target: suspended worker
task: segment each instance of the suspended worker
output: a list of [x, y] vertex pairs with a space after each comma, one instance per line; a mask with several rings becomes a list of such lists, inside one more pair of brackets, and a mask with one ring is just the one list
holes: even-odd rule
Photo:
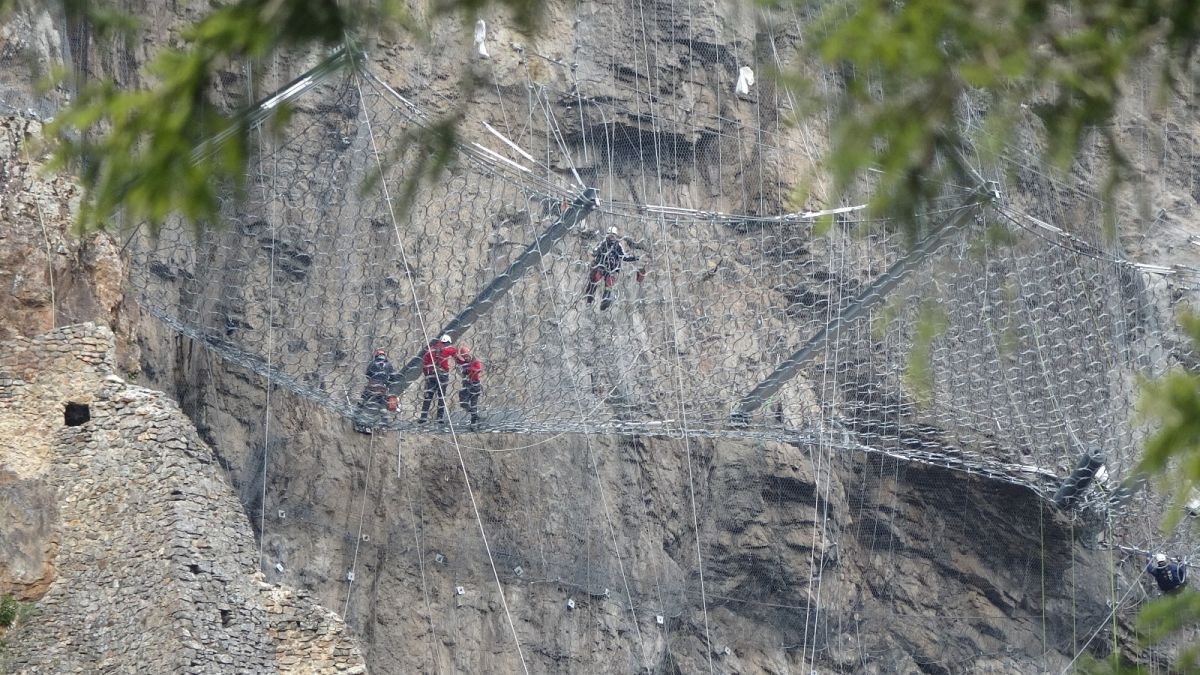
[[[382, 412], [386, 408], [394, 410], [394, 399], [390, 394], [390, 388], [397, 374], [396, 369], [387, 357], [386, 350], [379, 348], [374, 351], [372, 359], [366, 369], [367, 383], [362, 394], [362, 410], [377, 421]], [[355, 422], [355, 430], [364, 433], [372, 433], [372, 427], [361, 419]]]
[[1157, 553], [1147, 565], [1146, 572], [1153, 576], [1160, 590], [1165, 593], [1173, 592], [1186, 585], [1186, 564], [1181, 562], [1170, 562], [1164, 553]]
[[616, 284], [622, 261], [629, 262], [637, 261], [639, 257], [626, 254], [618, 237], [618, 231], [616, 227], [610, 227], [605, 238], [594, 251], [594, 259], [585, 290], [585, 302], [590, 305], [593, 301], [595, 291], [599, 282], [603, 280], [604, 288], [600, 310], [605, 310], [612, 304], [612, 287]]
[[470, 414], [470, 424], [472, 428], [477, 426], [479, 418], [479, 403], [482, 393], [482, 387], [481, 378], [483, 370], [483, 364], [472, 352], [468, 346], [463, 346], [458, 351], [458, 360], [461, 366], [462, 380], [462, 387], [460, 391], [460, 403], [463, 410]]
[[456, 358], [457, 350], [452, 344], [452, 339], [447, 333], [436, 340], [431, 341], [422, 359], [423, 373], [425, 377], [425, 387], [419, 423], [426, 423], [432, 402], [436, 400], [436, 408], [435, 419], [440, 422], [445, 417], [445, 397], [450, 381], [451, 362]]

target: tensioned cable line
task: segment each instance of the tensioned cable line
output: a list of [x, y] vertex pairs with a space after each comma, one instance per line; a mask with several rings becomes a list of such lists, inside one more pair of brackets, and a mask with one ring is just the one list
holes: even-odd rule
[[1128, 597], [1135, 589], [1140, 588], [1139, 584], [1135, 582], [1130, 584], [1129, 588], [1117, 603], [1113, 604], [1109, 612], [1091, 634], [1085, 642], [1076, 652], [1070, 662], [1060, 671], [1060, 675], [1066, 675], [1081, 655], [1085, 652], [1092, 641], [1106, 626], [1111, 618], [1120, 608]]
[[[713, 673], [714, 665], [712, 654], [711, 634], [706, 584], [702, 551], [702, 535], [699, 527], [695, 497], [695, 484], [686, 399], [683, 387], [683, 357], [678, 345], [679, 327], [679, 314], [674, 275], [672, 256], [666, 255], [667, 302], [670, 309], [672, 339], [668, 343], [674, 354], [673, 369], [675, 373], [676, 395], [688, 474], [688, 488], [696, 546], [701, 605], [704, 621], [709, 671]], [[647, 103], [652, 118], [653, 147], [656, 168], [662, 166], [662, 145], [659, 141], [659, 130], [656, 125], [659, 118], [656, 114], [656, 98], [651, 91], [651, 81], [647, 81]], [[639, 2], [638, 10], [642, 28], [642, 47], [648, 68], [654, 75], [654, 85], [661, 86], [657, 81], [658, 73], [649, 67], [650, 54], [646, 45], [647, 32], [644, 3]], [[668, 215], [673, 216], [670, 222], [677, 222], [677, 216], [668, 209], [657, 210], [647, 206], [652, 215], [648, 220], [656, 221], [659, 227], [665, 231], [668, 225]], [[662, 200], [665, 196], [662, 173], [660, 169], [655, 175], [658, 198]], [[659, 62], [658, 44], [656, 40], [654, 44], [653, 62]], [[693, 48], [689, 41], [688, 50], [691, 55]], [[693, 19], [689, 13], [689, 27]], [[697, 159], [693, 151], [693, 163]], [[643, 170], [643, 184], [645, 179]]]
[[[429, 648], [431, 653], [432, 663], [437, 663], [440, 655], [440, 650], [437, 645], [436, 633], [430, 596], [425, 570], [424, 547], [420, 523], [417, 514], [411, 488], [408, 492], [409, 511], [413, 529], [414, 541], [417, 558], [423, 598], [429, 626]], [[401, 480], [403, 476], [402, 471], [401, 452], [403, 440], [402, 434], [397, 434], [397, 480]], [[418, 485], [419, 481], [414, 480], [409, 485], [413, 486]], [[414, 476], [417, 471], [414, 467]]]
[[[707, 605], [702, 548], [702, 538], [695, 498], [695, 481], [693, 473], [693, 456], [689, 438], [686, 406], [683, 381], [683, 369], [682, 356], [679, 350], [675, 349], [675, 370], [678, 389], [678, 400], [687, 467], [689, 498], [691, 504], [692, 522], [695, 534], [696, 553], [701, 594], [701, 601], [705, 635], [707, 660], [710, 673], [714, 672], [713, 654], [709, 616]], [[667, 297], [671, 312], [671, 324], [675, 335], [679, 335], [679, 322], [672, 268], [671, 256], [666, 256]], [[642, 24], [643, 50], [648, 52], [645, 43], [647, 34], [644, 3], [639, 0], [638, 7]], [[657, 141], [657, 130], [655, 133], [654, 154], [657, 163], [661, 166], [660, 145]], [[662, 175], [660, 171], [657, 176], [659, 196], [663, 195]], [[649, 103], [653, 120], [653, 97]], [[659, 220], [665, 231], [665, 217]]]
[[350, 571], [347, 577], [347, 589], [342, 616], [347, 618], [354, 584], [356, 577], [358, 556], [362, 540], [366, 506], [374, 457], [374, 445], [375, 435], [371, 433], [368, 444], [368, 461], [364, 478], [360, 504], [360, 511]]
[[[272, 385], [271, 373], [274, 342], [274, 316], [275, 302], [270, 302], [268, 309], [268, 331], [266, 349], [266, 384], [264, 396], [262, 468], [260, 477], [261, 485], [259, 511], [259, 538], [258, 565], [261, 569], [266, 539], [267, 482], [270, 453], [270, 438], [269, 434]], [[272, 142], [273, 169], [271, 179], [271, 193], [263, 196], [270, 199], [271, 207], [271, 229], [273, 242], [277, 240], [275, 211], [278, 170], [278, 147]], [[275, 281], [275, 261], [276, 245], [273, 243], [269, 251], [269, 294], [274, 299]], [[247, 88], [253, 87], [253, 66], [249, 65], [248, 69]], [[257, 130], [260, 150], [263, 144], [262, 130], [258, 125]], [[260, 162], [260, 184], [262, 184], [261, 161]], [[263, 189], [265, 194], [266, 188], [264, 184]]]
[[[645, 658], [645, 648], [629, 583], [612, 519], [611, 511], [598, 465], [591, 443], [591, 434], [588, 430], [587, 419], [578, 385], [574, 380], [572, 388], [576, 405], [584, 431], [585, 448], [596, 479], [603, 512], [618, 565], [638, 643], [641, 659]], [[567, 348], [567, 341], [562, 329], [562, 321], [555, 323], [561, 346], [565, 352]], [[544, 259], [538, 258], [543, 278], [547, 277]], [[557, 294], [551, 294], [555, 299], [555, 313], [560, 316], [562, 312], [557, 303]]]
[[[450, 432], [454, 441], [461, 470], [481, 537], [517, 651], [524, 672], [528, 675], [529, 671], [511, 613], [487, 538], [482, 519], [470, 480], [464, 457], [455, 432], [452, 419], [448, 418]], [[367, 102], [362, 93], [360, 76], [355, 72], [354, 77], [363, 109], [364, 122], [367, 128], [375, 161], [381, 177], [380, 183], [404, 266], [409, 269], [409, 263], [386, 181], [381, 179], [385, 175], [380, 152], [372, 128]], [[419, 299], [411, 274], [406, 276], [414, 302], [414, 306], [425, 344], [430, 344], [430, 334], [420, 308]], [[445, 400], [445, 392], [441, 391], [442, 399]]]

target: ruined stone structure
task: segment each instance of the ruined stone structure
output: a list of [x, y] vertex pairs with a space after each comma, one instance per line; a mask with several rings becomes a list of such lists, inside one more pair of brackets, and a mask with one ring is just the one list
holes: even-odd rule
[[366, 672], [361, 656], [336, 615], [316, 605], [306, 594], [264, 583], [257, 568], [257, 546], [245, 515], [212, 454], [174, 402], [160, 393], [128, 384], [115, 374], [115, 341], [109, 329], [81, 323], [35, 337], [8, 339], [0, 353], [0, 490], [1, 502], [25, 511], [25, 519], [6, 520], [0, 543], [6, 565], [0, 565], [0, 590], [36, 604], [37, 610], [7, 634], [7, 664], [16, 672], [292, 672]]

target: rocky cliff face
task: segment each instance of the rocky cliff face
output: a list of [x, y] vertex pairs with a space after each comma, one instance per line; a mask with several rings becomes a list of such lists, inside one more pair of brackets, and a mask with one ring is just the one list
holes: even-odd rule
[[5, 291], [0, 300], [0, 339], [41, 334], [57, 325], [98, 320], [123, 335], [120, 361], [127, 370], [136, 368], [137, 354], [128, 354], [130, 324], [123, 301], [126, 268], [111, 237], [97, 236], [82, 240], [67, 235], [78, 203], [78, 189], [68, 177], [42, 175], [45, 157], [36, 149], [43, 125], [31, 116], [0, 116], [0, 208], [0, 241], [3, 245], [0, 261], [0, 284]]
[[115, 374], [115, 340], [109, 329], [83, 323], [29, 338], [6, 339], [0, 357], [0, 477], [0, 494], [10, 515], [0, 536], [0, 591], [36, 605], [36, 610], [7, 633], [2, 664], [16, 672], [94, 672], [98, 670], [173, 672], [253, 671], [308, 672], [366, 672], [357, 648], [344, 633], [340, 617], [314, 604], [308, 594], [262, 582], [256, 565], [257, 547], [243, 511], [208, 449], [173, 402], [162, 394], [130, 385]]
[[[1019, 672], [1062, 669], [1086, 640], [1073, 626], [1095, 625], [1105, 617], [1105, 553], [1080, 548], [1070, 523], [1025, 489], [864, 456], [831, 456], [816, 449], [778, 444], [656, 438], [486, 436], [460, 436], [468, 474], [518, 638], [531, 672], [695, 672], [707, 670], [710, 658], [719, 672]], [[348, 602], [350, 620], [366, 638], [368, 658], [376, 672], [520, 672], [522, 668], [466, 491], [454, 446], [447, 440], [349, 438], [335, 424], [310, 426], [299, 441], [276, 447], [264, 539], [268, 560], [282, 562], [286, 577]], [[313, 411], [282, 411], [272, 421], [283, 429]], [[686, 474], [689, 461], [695, 474], [694, 509]]]
[[[6, 69], [0, 80], [0, 94], [7, 106], [0, 122], [0, 338], [0, 594], [10, 594], [33, 609], [1, 638], [1, 672], [336, 672], [366, 672], [358, 645], [345, 632], [341, 617], [315, 603], [310, 592], [264, 582], [255, 562], [258, 551], [245, 512], [212, 454], [174, 402], [157, 392], [126, 384], [121, 375], [137, 376], [136, 309], [125, 302], [127, 269], [114, 239], [104, 234], [82, 239], [68, 233], [77, 210], [78, 188], [68, 177], [43, 175], [45, 156], [39, 151], [40, 113], [54, 101], [33, 97], [20, 72]], [[0, 28], [0, 61], [36, 66], [55, 62], [67, 34], [52, 14], [37, 9]]]
[[[195, 425], [196, 436], [180, 425], [169, 400], [88, 371], [88, 387], [52, 394], [22, 389], [9, 398], [45, 408], [0, 418], [14, 442], [4, 447], [12, 504], [35, 504], [10, 544], [8, 573], [24, 597], [44, 597], [37, 618], [17, 635], [17, 663], [34, 671], [54, 662], [125, 667], [134, 654], [115, 645], [178, 646], [159, 663], [165, 669], [303, 668], [310, 658], [349, 666], [353, 654], [324, 612], [263, 581], [300, 589], [322, 605], [342, 611], [373, 672], [1004, 672], [1061, 671], [1082, 651], [1103, 654], [1117, 645], [1153, 664], [1127, 643], [1126, 610], [1111, 633], [1110, 603], [1144, 595], [1136, 570], [1095, 549], [1095, 525], [1063, 515], [1027, 489], [822, 444], [659, 436], [449, 434], [353, 434], [346, 421], [173, 332], [151, 318], [125, 319], [132, 303], [115, 292], [123, 273], [107, 239], [83, 246], [60, 234], [75, 192], [66, 181], [47, 187], [16, 157], [37, 122], [9, 117], [0, 185], [11, 228], [0, 228], [0, 281], [15, 290], [0, 311], [0, 330], [31, 335], [69, 320], [95, 319], [137, 339], [122, 373], [141, 365], [150, 385], [168, 392]], [[467, 112], [468, 141], [488, 120], [565, 175], [577, 171], [609, 199], [765, 214], [783, 211], [793, 178], [821, 151], [820, 123], [787, 129], [779, 113], [792, 103], [767, 83], [742, 99], [728, 94], [738, 66], [789, 48], [799, 37], [799, 22], [781, 26], [707, 2], [691, 6], [618, 4], [550, 8], [552, 31], [532, 45], [489, 16], [496, 94]], [[74, 45], [74, 67], [135, 80], [136, 66], [202, 4], [166, 11], [154, 3], [151, 39], [136, 47], [90, 43], [49, 13], [22, 19], [39, 30], [25, 50], [53, 59], [55, 44]], [[1194, 183], [1176, 184], [1176, 168], [1194, 156], [1195, 136], [1181, 132], [1170, 162], [1140, 157], [1172, 209], [1126, 243], [1147, 263], [1179, 251], [1191, 263], [1185, 215], [1195, 202]], [[458, 105], [458, 76], [480, 64], [383, 43], [379, 65], [391, 84], [434, 110]], [[392, 275], [385, 208], [377, 206], [366, 223], [341, 224], [300, 254], [344, 258], [345, 269]], [[265, 229], [304, 213], [303, 191], [317, 180], [299, 171], [281, 176], [298, 197], [265, 204], [228, 242], [252, 241], [247, 266], [290, 252]], [[419, 241], [444, 269], [482, 269], [528, 233], [509, 221], [496, 227], [495, 239], [452, 248], [434, 226]], [[360, 164], [367, 155], [354, 110], [300, 110], [329, 157], [352, 147]], [[553, 111], [562, 140], [583, 163], [568, 167], [555, 139], [538, 137], [502, 111]], [[234, 311], [265, 292], [229, 279], [211, 314]], [[443, 309], [455, 307], [455, 280], [429, 275], [421, 287]], [[91, 426], [59, 428], [64, 397], [90, 406]], [[113, 610], [142, 606], [158, 633], [136, 634]], [[469, 47], [460, 27], [439, 22], [433, 43]], [[1019, 199], [1056, 203], [1056, 186], [1033, 182]], [[341, 307], [327, 315], [281, 317], [337, 329]], [[306, 344], [290, 352], [297, 361], [336, 356]], [[299, 64], [256, 74], [256, 82], [283, 81]], [[651, 337], [624, 329], [611, 338], [623, 348]], [[221, 481], [229, 482], [258, 542], [252, 539]], [[230, 92], [246, 89], [245, 74], [230, 73]], [[1132, 126], [1148, 128], [1140, 113], [1129, 112]], [[422, 215], [435, 224], [449, 208]], [[700, 224], [706, 240], [721, 228]], [[131, 510], [148, 517], [128, 525]], [[216, 504], [216, 521], [200, 518]]]

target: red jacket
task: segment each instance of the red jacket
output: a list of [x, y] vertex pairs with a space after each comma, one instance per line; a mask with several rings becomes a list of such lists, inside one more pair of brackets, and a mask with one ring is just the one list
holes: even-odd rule
[[480, 382], [483, 369], [483, 363], [477, 358], [470, 361], [462, 366], [463, 380], [476, 383]]
[[442, 344], [429, 345], [422, 359], [423, 374], [427, 376], [434, 374], [434, 363], [443, 373], [449, 373], [451, 366], [451, 360], [456, 358], [457, 352], [457, 348], [452, 345]]

